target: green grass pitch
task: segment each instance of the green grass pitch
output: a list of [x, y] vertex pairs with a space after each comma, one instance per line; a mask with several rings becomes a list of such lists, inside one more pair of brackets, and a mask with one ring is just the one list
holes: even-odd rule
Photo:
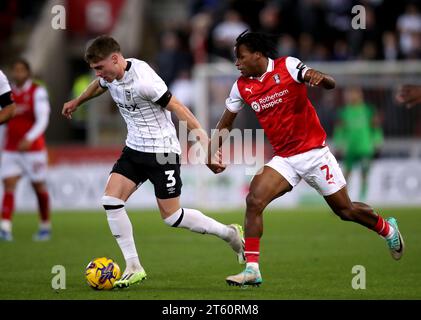
[[[137, 210], [129, 210], [134, 229], [136, 244], [142, 262], [148, 274], [148, 279], [139, 285], [124, 290], [95, 291], [88, 287], [84, 278], [84, 268], [93, 257], [106, 256], [114, 258], [123, 270], [125, 266], [123, 258], [109, 230], [104, 212], [58, 212], [53, 215], [53, 238], [50, 242], [36, 243], [30, 240], [38, 224], [36, 215], [16, 214], [14, 222], [14, 243], [0, 243], [0, 300], [11, 299], [222, 299], [421, 299], [421, 208], [385, 209], [379, 211], [385, 216], [393, 215], [397, 218], [407, 246], [406, 254], [401, 261], [393, 261], [384, 240], [371, 231], [350, 222], [343, 222], [324, 207], [264, 212], [265, 228], [261, 248], [261, 269], [264, 282], [260, 288], [240, 288], [227, 286], [224, 280], [226, 276], [242, 271], [242, 267], [237, 264], [234, 253], [224, 242], [213, 236], [196, 234], [183, 229], [168, 228], [161, 220], [157, 211], [141, 212]], [[53, 265], [63, 265], [66, 270], [66, 290], [52, 290], [51, 283], [54, 276], [51, 272]], [[366, 289], [354, 290], [351, 285], [353, 276], [352, 267], [356, 265], [363, 265], [366, 271]], [[209, 215], [225, 223], [243, 223], [243, 211]]]

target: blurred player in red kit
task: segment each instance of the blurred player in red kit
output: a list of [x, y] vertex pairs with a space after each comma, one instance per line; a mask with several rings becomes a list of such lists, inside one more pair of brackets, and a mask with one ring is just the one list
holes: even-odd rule
[[[259, 267], [260, 242], [263, 232], [263, 211], [271, 201], [290, 191], [303, 179], [321, 194], [334, 213], [343, 220], [356, 222], [376, 232], [385, 239], [394, 259], [400, 259], [405, 247], [395, 218], [384, 219], [369, 206], [360, 202], [352, 202], [349, 198], [344, 177], [336, 160], [325, 143], [326, 134], [321, 125], [315, 110], [308, 98], [306, 84], [332, 90], [335, 86], [335, 80], [329, 76], [306, 66], [299, 59], [292, 57], [276, 57], [276, 40], [270, 36], [261, 33], [245, 32], [238, 37], [235, 46], [236, 66], [242, 74], [234, 84], [226, 103], [226, 108], [217, 126], [219, 130], [230, 129], [237, 114], [243, 108], [252, 108], [274, 150], [274, 156], [252, 180], [246, 202], [245, 227], [245, 253], [247, 265], [244, 271], [226, 278], [227, 283], [231, 285], [261, 285], [262, 279]], [[227, 136], [216, 135], [212, 138], [210, 155], [220, 147]], [[213, 172], [219, 173], [222, 169], [208, 165]]]
[[13, 98], [16, 104], [16, 114], [7, 124], [4, 145], [1, 160], [1, 174], [4, 190], [2, 206], [0, 229], [0, 240], [12, 241], [12, 216], [15, 205], [14, 195], [18, 181], [24, 175], [28, 176], [30, 180], [38, 201], [40, 216], [40, 223], [39, 230], [34, 236], [34, 240], [41, 241], [49, 240], [51, 236], [51, 230], [49, 196], [46, 186], [47, 160], [47, 154], [44, 133], [48, 125], [49, 120], [50, 106], [46, 89], [31, 80], [31, 72], [29, 63], [23, 59], [18, 59], [13, 63], [11, 76], [12, 80], [12, 90]]

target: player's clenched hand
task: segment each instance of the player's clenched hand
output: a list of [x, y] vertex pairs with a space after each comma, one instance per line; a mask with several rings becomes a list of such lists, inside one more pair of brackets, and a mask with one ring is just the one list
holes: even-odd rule
[[309, 83], [310, 86], [317, 86], [322, 87], [326, 89], [334, 89], [336, 84], [335, 81], [332, 77], [328, 75], [313, 69], [309, 69], [305, 74], [304, 76], [304, 80]]
[[78, 107], [78, 103], [76, 99], [74, 99], [72, 100], [67, 102], [63, 105], [62, 114], [64, 116], [68, 119], [72, 119], [72, 114], [77, 108]]
[[314, 70], [309, 70], [310, 74], [309, 73], [310, 78], [308, 82], [310, 86], [319, 86], [322, 82], [324, 80], [325, 76], [324, 74], [318, 71]]
[[215, 154], [214, 156], [210, 156], [208, 159], [208, 161], [207, 165], [210, 170], [216, 174], [220, 173], [224, 171], [226, 167], [226, 165], [222, 163], [222, 154], [220, 150], [218, 150]]

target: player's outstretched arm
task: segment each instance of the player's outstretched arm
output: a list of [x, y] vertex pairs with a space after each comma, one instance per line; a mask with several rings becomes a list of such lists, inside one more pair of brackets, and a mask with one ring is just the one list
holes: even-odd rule
[[330, 76], [319, 71], [312, 69], [308, 69], [304, 76], [304, 81], [308, 83], [309, 83], [310, 86], [320, 86], [326, 89], [331, 89], [335, 88], [336, 83], [334, 79]]
[[77, 107], [90, 100], [104, 93], [107, 89], [100, 86], [99, 81], [98, 79], [94, 79], [96, 80], [92, 81], [82, 94], [78, 97], [65, 103], [62, 110], [62, 115], [69, 119], [72, 119], [71, 115], [75, 110], [76, 112]]
[[[222, 115], [218, 123], [217, 124], [215, 132], [210, 141], [208, 151], [209, 149], [208, 157], [210, 159], [216, 156], [222, 164], [220, 149], [225, 140], [228, 138], [233, 125], [233, 123], [237, 115], [237, 113], [230, 112], [227, 108]], [[217, 173], [223, 172], [216, 168], [209, 165], [208, 166], [212, 172]]]
[[167, 110], [174, 113], [180, 121], [186, 125], [188, 130], [190, 131], [194, 130], [194, 132], [197, 136], [198, 141], [204, 146], [208, 144], [209, 139], [207, 133], [203, 129], [199, 122], [192, 112], [174, 96], [172, 96], [166, 107]]
[[421, 86], [417, 85], [405, 84], [398, 88], [398, 90], [395, 98], [397, 102], [404, 105], [408, 108], [412, 108], [414, 106], [418, 104], [421, 104]]
[[[179, 120], [186, 124], [188, 130], [190, 131], [194, 130], [194, 134], [196, 135], [198, 141], [201, 145], [206, 154], [208, 154], [209, 138], [206, 132], [205, 132], [197, 119], [189, 109], [180, 102], [173, 96], [172, 96], [166, 108], [168, 110], [175, 113], [175, 114]], [[219, 154], [215, 154], [215, 156], [208, 158], [207, 162], [207, 166], [213, 171], [218, 173], [224, 171], [225, 167], [222, 163], [221, 159]]]

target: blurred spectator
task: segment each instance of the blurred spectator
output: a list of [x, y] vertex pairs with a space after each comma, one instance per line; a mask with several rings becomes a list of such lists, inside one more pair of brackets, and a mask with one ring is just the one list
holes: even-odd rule
[[278, 34], [281, 32], [280, 17], [280, 8], [277, 4], [273, 3], [269, 3], [260, 11], [259, 16], [260, 32], [262, 32], [272, 34]]
[[160, 46], [160, 50], [157, 56], [157, 68], [162, 78], [169, 87], [181, 70], [189, 70], [192, 65], [192, 57], [190, 53], [182, 48], [180, 37], [175, 31], [165, 31], [161, 38]]
[[17, 7], [17, 2], [16, 0], [14, 1], [0, 1], [0, 41], [2, 44], [5, 38], [9, 35], [12, 29], [14, 23], [17, 17], [16, 18], [18, 8]]
[[330, 60], [330, 52], [326, 46], [324, 44], [320, 43], [314, 46], [314, 53], [312, 59], [314, 61], [326, 61]]
[[342, 154], [345, 165], [344, 176], [347, 181], [352, 170], [355, 165], [361, 165], [361, 174], [360, 199], [364, 200], [366, 196], [368, 180], [367, 179], [370, 167], [371, 160], [383, 142], [383, 136], [378, 117], [373, 106], [368, 105], [364, 100], [362, 89], [358, 87], [352, 87], [345, 90], [345, 101], [346, 105], [339, 110], [337, 124], [334, 130], [334, 143], [337, 150]]
[[358, 59], [363, 60], [374, 60], [379, 58], [379, 54], [375, 42], [371, 41], [366, 41], [363, 45], [361, 51], [362, 52], [358, 55]]
[[352, 6], [354, 5], [353, 0], [326, 0], [325, 2], [326, 18], [328, 26], [331, 29], [329, 35], [325, 35], [328, 37], [330, 36], [331, 39], [337, 39], [343, 37], [345, 33], [351, 29], [351, 16]]
[[291, 56], [295, 57], [298, 56], [297, 47], [296, 48], [296, 43], [293, 37], [288, 34], [284, 34], [279, 38], [278, 45], [278, 52], [280, 56]]
[[421, 103], [421, 85], [418, 85], [407, 84], [400, 86], [395, 97], [397, 102], [404, 105], [408, 108], [411, 108], [416, 105], [420, 105]]
[[216, 25], [216, 26], [212, 33], [213, 47], [214, 53], [218, 56], [231, 60], [235, 57], [233, 55], [233, 51], [235, 40], [239, 35], [250, 27], [245, 23], [244, 23], [239, 13], [233, 10], [229, 10], [225, 13], [223, 21]]
[[399, 16], [397, 23], [397, 28], [400, 34], [400, 49], [403, 54], [405, 58], [415, 58], [420, 57], [421, 46], [420, 42], [421, 32], [421, 16], [419, 12], [417, 7], [413, 4], [408, 4], [405, 9], [405, 13]]
[[293, 27], [301, 32], [310, 33], [317, 39], [317, 41], [325, 39], [329, 36], [327, 29], [328, 27], [326, 22], [327, 18], [326, 16], [327, 12], [324, 8], [325, 2], [321, 0], [299, 0], [295, 7], [295, 12], [290, 10], [286, 11], [292, 18], [295, 16], [299, 17], [299, 25]]
[[332, 59], [336, 61], [344, 61], [349, 59], [350, 57], [350, 52], [348, 44], [345, 40], [340, 39], [340, 40], [335, 41], [333, 49], [333, 52]]
[[308, 33], [302, 33], [299, 35], [298, 46], [299, 53], [301, 61], [310, 61], [314, 60], [314, 40], [312, 35]]
[[212, 22], [212, 16], [206, 12], [202, 12], [204, 13], [199, 13], [192, 17], [191, 22], [191, 32], [189, 42], [190, 49], [193, 55], [193, 59], [195, 64], [206, 63], [208, 60], [208, 48], [209, 34]]
[[395, 33], [393, 32], [384, 32], [382, 37], [383, 45], [383, 58], [386, 60], [392, 61], [396, 60], [400, 57], [397, 38]]
[[[354, 58], [363, 59], [365, 58], [370, 60], [379, 58], [380, 49], [382, 45], [382, 40], [381, 33], [377, 26], [377, 20], [375, 15], [375, 11], [369, 6], [365, 5], [365, 29], [357, 29], [351, 28], [348, 33], [348, 41], [350, 44], [350, 55]], [[366, 50], [365, 54], [360, 53], [364, 50]]]
[[172, 94], [180, 101], [192, 111], [193, 105], [193, 91], [194, 93], [193, 83], [192, 83], [189, 70], [181, 70], [175, 80], [173, 81], [171, 86], [169, 87]]
[[222, 0], [190, 0], [189, 3], [189, 10], [190, 16], [193, 16], [199, 13], [204, 12], [209, 12], [216, 13], [222, 9], [223, 9], [224, 5]]

